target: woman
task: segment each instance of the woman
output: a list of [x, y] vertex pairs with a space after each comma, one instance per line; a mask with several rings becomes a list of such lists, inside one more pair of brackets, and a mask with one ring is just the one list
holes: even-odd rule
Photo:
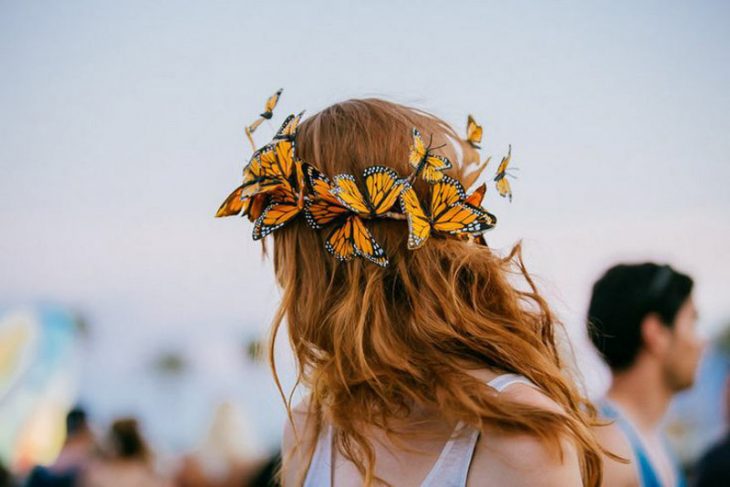
[[[256, 221], [254, 239], [274, 231], [274, 266], [283, 295], [273, 332], [286, 320], [302, 383], [311, 391], [307, 399], [292, 409], [284, 435], [282, 479], [284, 485], [505, 486], [598, 486], [601, 478], [600, 450], [589, 429], [595, 413], [563, 372], [553, 333], [557, 323], [522, 265], [519, 245], [504, 259], [487, 247], [479, 235], [497, 222], [488, 212], [475, 209], [482, 203], [478, 195], [447, 204], [476, 213], [469, 226], [449, 234], [447, 222], [437, 222], [431, 194], [446, 184], [475, 179], [476, 151], [441, 120], [417, 110], [373, 98], [338, 103], [303, 121], [296, 131], [283, 126], [276, 138], [294, 140], [296, 156], [306, 163], [296, 170], [309, 176], [297, 199], [296, 179], [272, 192], [262, 169], [271, 146], [256, 154], [244, 173], [243, 194], [253, 181], [261, 192], [245, 203], [243, 212]], [[377, 196], [378, 188], [397, 186], [402, 209], [377, 209], [389, 196]], [[374, 183], [368, 179], [373, 173], [398, 175], [402, 180]], [[254, 199], [265, 193], [272, 211], [259, 216], [263, 203]], [[367, 200], [360, 209], [350, 193], [362, 193]], [[307, 217], [289, 217], [297, 212], [297, 200]], [[223, 204], [218, 215], [232, 214]], [[512, 281], [521, 275], [524, 287]], [[292, 195], [277, 199], [276, 191]], [[376, 164], [390, 169], [366, 169]]]

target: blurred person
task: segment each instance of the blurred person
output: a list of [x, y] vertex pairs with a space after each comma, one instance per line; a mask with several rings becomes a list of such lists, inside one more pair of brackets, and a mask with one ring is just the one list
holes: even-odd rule
[[13, 476], [9, 470], [5, 466], [1, 460], [0, 462], [0, 487], [14, 487], [17, 485]]
[[[724, 438], [706, 451], [701, 457], [696, 466], [696, 480], [693, 485], [696, 487], [723, 487], [730, 486], [730, 430], [726, 424], [726, 432]], [[725, 399], [726, 423], [730, 424], [730, 376], [727, 377], [725, 389]]]
[[244, 485], [251, 487], [276, 487], [280, 486], [278, 473], [280, 472], [281, 466], [281, 454], [278, 452], [269, 457], [265, 463], [258, 468], [252, 478], [247, 481]]
[[674, 395], [692, 386], [704, 344], [696, 331], [697, 311], [692, 297], [693, 279], [669, 266], [652, 263], [620, 264], [609, 269], [594, 285], [588, 312], [588, 330], [593, 343], [611, 369], [612, 381], [606, 396], [600, 403], [602, 415], [613, 423], [596, 429], [603, 446], [608, 450], [632, 461], [625, 463], [605, 458], [604, 485], [613, 487], [630, 486], [685, 486], [685, 480], [676, 460], [666, 444], [662, 429], [662, 420]]
[[163, 477], [157, 474], [154, 468], [152, 455], [139, 429], [137, 420], [132, 418], [122, 418], [114, 421], [110, 428], [105, 454], [90, 464], [83, 477], [81, 484], [85, 487], [105, 487], [109, 486], [120, 487], [165, 487], [173, 485]]
[[32, 470], [26, 482], [26, 487], [34, 487], [71, 486], [76, 485], [96, 450], [96, 444], [94, 436], [88, 423], [86, 411], [81, 407], [77, 406], [67, 413], [66, 420], [66, 438], [60, 453], [53, 464], [48, 467], [37, 466]]
[[[523, 266], [519, 244], [503, 257], [484, 244], [481, 233], [497, 221], [482, 208], [479, 190], [467, 200], [459, 181], [470, 187], [480, 155], [445, 122], [422, 111], [377, 99], [338, 102], [302, 122], [297, 131], [285, 124], [272, 144], [255, 155], [245, 172], [283, 172], [295, 165], [288, 180], [253, 176], [245, 184], [260, 185], [243, 211], [250, 217], [268, 200], [270, 207], [256, 219], [255, 239], [274, 231], [273, 262], [282, 297], [272, 333], [286, 321], [301, 383], [311, 394], [294, 408], [284, 431], [282, 481], [285, 486], [373, 485], [383, 483], [400, 486], [598, 486], [601, 478], [600, 448], [591, 430], [592, 408], [572, 381], [562, 373], [564, 363], [557, 350], [555, 332], [558, 323]], [[219, 217], [237, 213], [241, 199], [234, 193], [219, 210]], [[278, 223], [299, 210], [306, 190], [306, 217]], [[269, 164], [273, 153], [279, 160], [279, 168]], [[449, 219], [450, 223], [431, 225], [436, 218]], [[307, 185], [296, 180], [306, 170]], [[292, 185], [299, 189], [299, 196], [291, 196]], [[516, 274], [522, 278], [522, 284], [512, 283]], [[387, 167], [365, 169], [377, 163]], [[293, 140], [296, 157], [289, 150]]]
[[261, 469], [268, 459], [261, 454], [247, 423], [233, 404], [229, 402], [223, 402], [215, 410], [207, 436], [197, 452], [184, 456], [174, 480], [181, 487], [240, 487], [247, 484]]

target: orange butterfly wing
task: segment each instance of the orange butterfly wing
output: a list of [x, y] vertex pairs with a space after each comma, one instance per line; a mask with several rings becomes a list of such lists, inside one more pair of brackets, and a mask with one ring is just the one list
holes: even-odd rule
[[325, 248], [340, 261], [345, 262], [350, 260], [356, 256], [362, 257], [378, 265], [383, 267], [387, 266], [388, 261], [383, 250], [375, 240], [360, 217], [354, 214], [352, 214], [339, 225], [334, 228], [325, 241]]
[[466, 198], [465, 192], [461, 184], [456, 180], [445, 175], [441, 181], [434, 184], [431, 188], [431, 204], [430, 209], [431, 213], [431, 217], [435, 219], [449, 207]]
[[406, 183], [400, 195], [401, 208], [407, 219], [409, 231], [408, 242], [408, 248], [412, 250], [420, 248], [430, 236], [431, 230], [431, 223], [428, 217], [423, 210], [417, 196], [416, 192], [410, 184]]
[[489, 223], [491, 220], [484, 217], [483, 212], [476, 208], [466, 204], [459, 202], [445, 210], [433, 223], [433, 229], [437, 231], [452, 234], [459, 234], [466, 233], [474, 235], [478, 235], [494, 226]]
[[358, 187], [355, 178], [349, 174], [341, 174], [333, 177], [333, 187], [332, 194], [338, 199], [340, 203], [351, 211], [359, 214], [366, 215], [370, 214], [370, 209]]
[[353, 231], [353, 220], [357, 216], [353, 215], [348, 218], [340, 225], [334, 228], [325, 241], [325, 248], [341, 262], [350, 261], [356, 254], [352, 237]]
[[332, 185], [328, 178], [321, 173], [311, 165], [307, 165], [306, 170], [311, 193], [310, 197], [305, 205], [305, 217], [312, 228], [318, 229], [334, 220], [340, 216], [349, 212], [332, 193]]
[[253, 236], [254, 240], [262, 239], [285, 225], [298, 215], [301, 210], [298, 205], [290, 203], [271, 202], [255, 222]]
[[382, 166], [370, 166], [364, 172], [364, 176], [368, 199], [372, 212], [376, 215], [381, 215], [389, 211], [393, 206], [397, 200], [404, 186], [404, 181], [400, 179], [398, 173], [392, 169]]
[[494, 216], [466, 202], [466, 196], [463, 188], [457, 180], [444, 175], [442, 180], [432, 186], [431, 205], [431, 223], [434, 230], [455, 235], [465, 233], [477, 235], [493, 227], [492, 222]]
[[237, 215], [243, 210], [244, 205], [244, 201], [241, 196], [243, 190], [243, 186], [239, 186], [230, 194], [220, 206], [216, 213], [215, 217], [223, 217]]
[[479, 144], [481, 143], [483, 135], [483, 130], [481, 126], [476, 122], [472, 115], [468, 115], [467, 124], [467, 142], [475, 148], [480, 150]]
[[486, 183], [483, 184], [476, 188], [465, 200], [465, 202], [473, 206], [480, 207], [481, 205], [487, 189]]
[[284, 139], [292, 141], [294, 140], [299, 123], [305, 112], [303, 111], [296, 115], [289, 115], [282, 124], [280, 128], [276, 133], [274, 137], [275, 141], [276, 140]]
[[248, 217], [251, 222], [255, 222], [260, 216], [263, 212], [267, 205], [268, 197], [264, 194], [256, 195], [249, 199], [245, 200], [244, 208], [243, 213]]
[[279, 100], [280, 96], [284, 89], [280, 89], [266, 100], [264, 112], [259, 115], [266, 120], [271, 119], [273, 115], [273, 111], [277, 104]]
[[268, 205], [254, 223], [253, 239], [258, 240], [263, 238], [282, 227], [292, 220], [300, 213], [303, 208], [302, 199], [288, 181], [284, 180], [278, 188], [270, 193], [271, 199]]
[[388, 266], [388, 260], [382, 247], [377, 243], [372, 235], [365, 225], [362, 219], [357, 216], [352, 216], [352, 238], [354, 249], [358, 255], [382, 267]]

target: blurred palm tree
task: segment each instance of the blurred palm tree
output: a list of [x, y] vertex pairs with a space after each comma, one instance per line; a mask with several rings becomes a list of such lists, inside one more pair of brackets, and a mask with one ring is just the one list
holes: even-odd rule
[[153, 369], [159, 374], [167, 376], [180, 376], [188, 369], [188, 360], [180, 351], [167, 351], [159, 354], [152, 364]]

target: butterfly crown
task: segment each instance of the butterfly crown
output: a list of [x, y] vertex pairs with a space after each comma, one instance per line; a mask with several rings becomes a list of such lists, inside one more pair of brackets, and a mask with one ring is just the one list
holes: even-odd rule
[[[379, 219], [406, 220], [408, 225], [408, 249], [419, 249], [433, 233], [485, 243], [482, 234], [496, 225], [496, 217], [481, 206], [486, 190], [485, 183], [468, 195], [459, 181], [444, 174], [453, 165], [446, 157], [434, 154], [434, 149], [426, 145], [418, 130], [413, 128], [409, 154], [410, 174], [402, 178], [393, 168], [377, 165], [366, 168], [363, 174], [366, 189], [362, 192], [352, 174], [338, 174], [330, 180], [314, 166], [298, 158], [296, 154], [296, 131], [303, 114], [288, 116], [271, 142], [256, 150], [252, 135], [264, 119], [270, 119], [281, 92], [280, 90], [267, 100], [265, 110], [255, 122], [246, 128], [246, 134], [255, 151], [243, 171], [243, 182], [227, 198], [216, 213], [216, 217], [244, 215], [254, 222], [253, 239], [260, 240], [303, 214], [309, 226], [315, 230], [328, 228], [329, 232], [325, 242], [326, 249], [340, 261], [348, 261], [356, 257], [364, 258], [380, 266], [388, 266], [388, 258], [371, 233], [365, 221], [374, 222]], [[494, 180], [501, 195], [512, 197], [506, 177], [506, 168], [511, 156], [511, 149], [500, 165]], [[469, 115], [466, 142], [478, 149], [483, 130]], [[423, 205], [412, 185], [419, 176], [430, 185], [430, 201]]]

